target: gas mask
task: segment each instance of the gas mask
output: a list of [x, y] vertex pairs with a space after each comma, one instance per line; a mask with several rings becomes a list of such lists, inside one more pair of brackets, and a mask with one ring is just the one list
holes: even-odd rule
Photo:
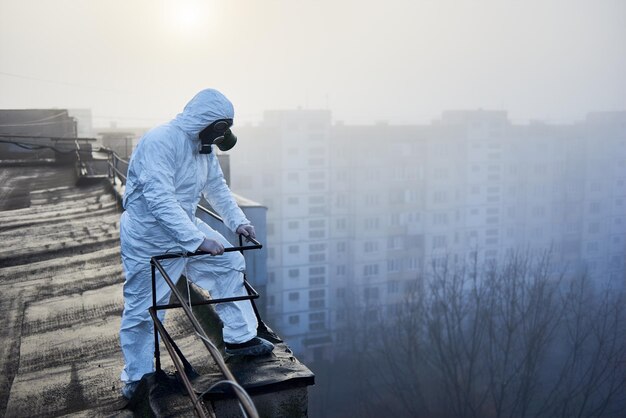
[[211, 145], [216, 145], [222, 151], [227, 151], [234, 147], [237, 141], [237, 137], [231, 132], [230, 128], [233, 123], [233, 119], [220, 119], [213, 122], [199, 133], [199, 137], [201, 142], [200, 154], [207, 154], [211, 153]]

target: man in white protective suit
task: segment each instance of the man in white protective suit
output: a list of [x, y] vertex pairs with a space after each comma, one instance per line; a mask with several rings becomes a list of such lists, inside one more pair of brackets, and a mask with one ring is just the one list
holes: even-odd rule
[[[121, 252], [125, 276], [124, 291], [124, 308], [121, 325], [120, 338], [125, 364], [121, 377], [124, 384], [122, 395], [130, 399], [143, 375], [154, 371], [153, 357], [154, 345], [153, 323], [148, 311], [152, 301], [150, 257], [163, 254], [204, 251], [212, 255], [162, 260], [161, 262], [169, 276], [175, 281], [183, 274], [192, 282], [211, 293], [213, 299], [247, 295], [243, 282], [244, 258], [239, 252], [224, 252], [224, 247], [231, 246], [223, 236], [194, 215], [202, 195], [223, 219], [227, 227], [238, 234], [255, 238], [255, 230], [236, 203], [226, 183], [215, 152], [211, 152], [214, 145], [231, 140], [231, 147], [237, 139], [230, 130], [234, 114], [232, 103], [217, 90], [207, 89], [198, 93], [172, 121], [151, 130], [142, 137], [130, 160], [120, 226]], [[257, 336], [257, 320], [250, 300], [215, 304], [214, 306], [224, 325], [223, 334], [227, 353], [233, 355], [261, 355], [271, 353], [273, 344]], [[167, 304], [170, 296], [170, 288], [157, 270], [156, 282], [157, 304]], [[159, 317], [164, 320], [164, 311], [160, 310]]]

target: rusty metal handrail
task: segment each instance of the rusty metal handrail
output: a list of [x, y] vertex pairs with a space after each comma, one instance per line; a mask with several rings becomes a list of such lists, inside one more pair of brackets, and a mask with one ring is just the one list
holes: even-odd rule
[[[161, 336], [165, 346], [168, 351], [176, 369], [178, 370], [183, 382], [183, 384], [193, 402], [194, 408], [200, 418], [205, 418], [206, 416], [201, 404], [197, 401], [200, 399], [196, 396], [192, 386], [184, 371], [184, 367], [181, 361], [178, 357], [167, 336], [167, 334], [163, 325], [157, 316], [156, 309], [150, 306], [149, 311], [155, 325], [155, 328]], [[157, 369], [160, 370], [160, 363]]]
[[[179, 359], [174, 360], [175, 354], [173, 346], [165, 336], [166, 332], [163, 325], [156, 315], [156, 311], [161, 309], [182, 308], [190, 321], [197, 335], [202, 341], [220, 370], [227, 380], [233, 383], [234, 392], [240, 404], [248, 417], [259, 418], [256, 408], [243, 388], [239, 385], [226, 364], [219, 350], [210, 340], [189, 306], [220, 303], [236, 300], [250, 300], [257, 314], [256, 307], [252, 300], [260, 296], [244, 278], [244, 284], [249, 294], [246, 296], [225, 298], [187, 304], [183, 303], [182, 295], [159, 261], [167, 259], [205, 255], [210, 254], [202, 251], [192, 253], [186, 254], [180, 253], [166, 254], [152, 257], [150, 261], [152, 278], [152, 298], [153, 305], [149, 310], [158, 331], [154, 333], [155, 343], [155, 353], [156, 369], [161, 370], [158, 334], [160, 335], [188, 392], [196, 411], [200, 417], [205, 417], [204, 412], [201, 408], [199, 399], [195, 394], [191, 384]], [[156, 296], [156, 270], [158, 270], [180, 303], [179, 304], [157, 305]], [[243, 251], [262, 248], [261, 244], [253, 238], [247, 238], [253, 245], [226, 248], [224, 252]]]
[[[125, 184], [127, 179], [127, 173], [129, 161], [125, 160], [120, 157], [114, 151], [106, 149], [109, 154], [109, 159], [108, 163], [109, 171], [109, 177], [112, 178], [113, 184], [116, 184], [116, 175], [122, 178], [122, 184]], [[121, 171], [118, 167], [119, 162], [126, 164], [126, 171]]]

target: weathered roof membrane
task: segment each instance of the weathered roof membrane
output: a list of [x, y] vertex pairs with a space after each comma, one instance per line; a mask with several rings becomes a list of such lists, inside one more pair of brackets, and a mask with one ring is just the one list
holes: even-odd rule
[[[0, 330], [0, 416], [133, 416], [132, 412], [122, 408], [119, 377], [123, 364], [118, 335], [122, 308], [122, 285], [124, 281], [119, 252], [119, 204], [106, 181], [78, 187], [74, 166], [48, 163], [9, 164], [0, 162], [0, 317], [3, 325]], [[247, 388], [262, 416], [276, 416], [278, 408], [287, 408], [290, 412], [287, 416], [305, 416], [307, 407], [306, 386], [313, 383], [313, 373], [297, 361], [287, 346], [280, 341], [272, 358], [257, 360], [227, 359], [233, 372], [242, 385]], [[202, 376], [195, 379], [194, 386], [199, 393], [221, 378], [180, 309], [168, 312], [167, 329], [189, 361]], [[192, 405], [176, 386], [167, 387], [172, 381], [171, 377], [168, 382], [161, 381], [159, 390], [144, 388], [143, 395], [150, 398], [150, 414], [188, 417], [194, 414]], [[233, 401], [224, 400], [224, 392], [213, 390], [208, 395], [207, 407], [211, 416], [239, 416], [239, 409]], [[167, 355], [161, 354], [164, 370], [173, 371], [172, 363]], [[144, 414], [147, 402], [141, 401], [133, 406]]]
[[26, 166], [2, 167], [0, 171], [2, 200], [0, 218], [0, 315], [2, 319], [0, 355], [0, 412], [8, 416], [49, 416], [106, 408], [118, 400], [117, 375], [122, 365], [118, 347], [117, 332], [122, 304], [120, 288], [123, 278], [119, 257], [118, 210], [116, 201], [103, 183], [85, 188], [77, 188], [73, 165], [33, 164]]

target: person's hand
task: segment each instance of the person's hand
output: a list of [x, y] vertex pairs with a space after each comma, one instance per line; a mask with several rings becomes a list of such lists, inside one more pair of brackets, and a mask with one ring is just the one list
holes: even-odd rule
[[253, 226], [249, 224], [243, 224], [236, 228], [236, 233], [245, 236], [245, 237], [256, 238], [255, 230]]
[[224, 253], [224, 246], [219, 242], [215, 240], [205, 238], [203, 242], [198, 249], [199, 250], [209, 253], [214, 256], [216, 255], [220, 255]]

